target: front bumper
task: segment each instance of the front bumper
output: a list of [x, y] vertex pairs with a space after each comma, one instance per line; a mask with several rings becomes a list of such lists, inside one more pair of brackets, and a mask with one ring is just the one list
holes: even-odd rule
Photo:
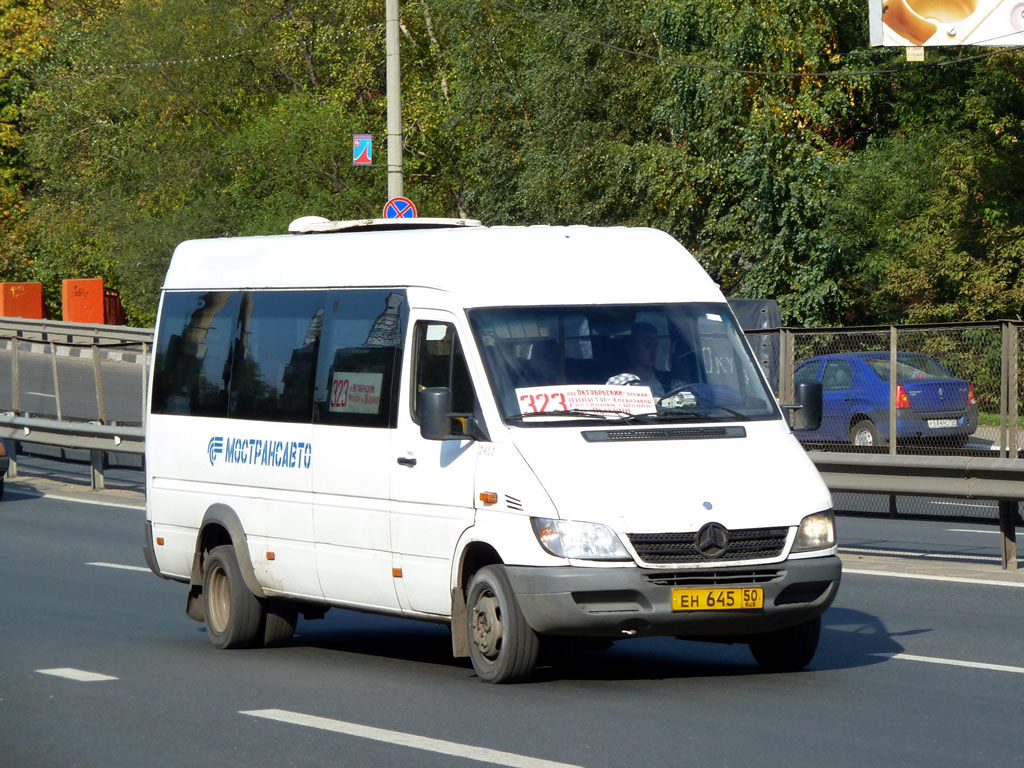
[[[710, 639], [728, 639], [786, 628], [822, 615], [836, 597], [841, 577], [841, 560], [835, 555], [752, 567], [732, 566], [715, 569], [670, 570], [637, 568], [536, 567], [510, 566], [505, 569], [527, 622], [539, 634], [613, 638], [661, 635]], [[716, 611], [672, 611], [672, 589], [688, 587], [761, 587], [764, 592], [764, 608], [756, 610]]]

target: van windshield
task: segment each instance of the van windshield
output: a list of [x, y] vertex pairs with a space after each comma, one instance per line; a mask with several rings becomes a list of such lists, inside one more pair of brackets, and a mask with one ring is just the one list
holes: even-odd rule
[[749, 353], [731, 310], [723, 302], [668, 304], [504, 307], [472, 309], [468, 314], [496, 401], [507, 423], [554, 425], [572, 418], [625, 418], [694, 422], [781, 419], [779, 408]]

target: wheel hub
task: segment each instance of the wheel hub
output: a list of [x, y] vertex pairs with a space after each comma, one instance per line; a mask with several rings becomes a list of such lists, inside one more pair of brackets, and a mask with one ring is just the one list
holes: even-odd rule
[[498, 655], [503, 632], [499, 609], [499, 602], [493, 594], [484, 594], [477, 599], [473, 608], [471, 627], [472, 640], [480, 652], [485, 656], [493, 659]]
[[230, 614], [230, 585], [227, 575], [222, 568], [217, 565], [209, 575], [207, 588], [209, 592], [207, 605], [209, 614], [206, 618], [215, 632], [223, 632], [227, 625]]

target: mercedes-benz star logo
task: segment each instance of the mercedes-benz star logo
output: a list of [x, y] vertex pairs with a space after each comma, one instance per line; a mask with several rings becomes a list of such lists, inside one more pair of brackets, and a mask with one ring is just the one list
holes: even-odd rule
[[698, 532], [696, 540], [697, 551], [706, 558], [716, 558], [722, 555], [728, 548], [729, 536], [727, 529], [719, 523], [712, 522], [704, 525]]

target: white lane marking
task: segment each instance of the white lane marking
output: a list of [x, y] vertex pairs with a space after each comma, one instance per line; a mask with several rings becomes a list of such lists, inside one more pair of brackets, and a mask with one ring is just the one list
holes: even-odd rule
[[974, 555], [913, 551], [891, 550], [876, 548], [840, 547], [838, 551], [842, 553], [895, 556], [944, 560], [971, 560], [983, 562], [1001, 562], [998, 555]]
[[873, 655], [887, 658], [953, 666], [996, 671], [1024, 674], [1024, 667], [1020, 667], [979, 662], [974, 662], [952, 659], [922, 656], [902, 653], [889, 654], [884, 652]]
[[844, 565], [843, 574], [854, 574], [933, 581], [959, 583], [1020, 588], [1024, 588], [1024, 583], [972, 578], [938, 576], [921, 574], [913, 574], [902, 572], [896, 572], [851, 568]]
[[982, 534], [998, 535], [1002, 535], [1002, 532], [998, 530], [969, 529], [968, 529], [951, 528], [953, 529], [945, 529], [949, 532], [977, 533]]
[[83, 499], [81, 498], [47, 494], [43, 493], [43, 497], [48, 499], [67, 502], [96, 505], [101, 506], [141, 511], [145, 511], [145, 505], [136, 505], [119, 503], [101, 500]]
[[82, 682], [87, 682], [113, 680], [117, 680], [119, 678], [106, 675], [86, 671], [73, 668], [55, 668], [53, 669], [42, 669], [36, 670], [37, 673], [55, 676]]
[[85, 565], [109, 568], [145, 572], [150, 572], [149, 567], [142, 567], [110, 563], [100, 562], [89, 562]]
[[574, 765], [540, 759], [512, 753], [419, 736], [402, 732], [372, 727], [278, 709], [240, 711], [241, 714], [348, 735], [471, 760], [516, 768], [581, 768]]
[[38, 392], [32, 392], [30, 391], [25, 393], [28, 395], [32, 395], [42, 397], [48, 397], [53, 398], [57, 397], [54, 394]]

